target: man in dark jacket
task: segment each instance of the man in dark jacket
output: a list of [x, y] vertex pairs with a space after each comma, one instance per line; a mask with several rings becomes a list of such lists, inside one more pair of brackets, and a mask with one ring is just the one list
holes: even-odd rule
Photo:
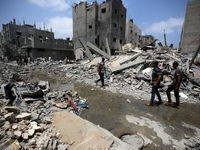
[[151, 98], [150, 103], [144, 104], [147, 106], [153, 106], [154, 98], [155, 98], [155, 94], [157, 95], [159, 102], [158, 100], [157, 104], [162, 104], [163, 102], [160, 95], [158, 91], [158, 87], [160, 83], [162, 77], [162, 73], [160, 68], [158, 66], [158, 61], [153, 61], [152, 64], [153, 69], [152, 72], [152, 85]]
[[173, 106], [173, 107], [178, 108], [179, 108], [179, 89], [182, 79], [182, 72], [178, 67], [179, 63], [178, 65], [178, 62], [174, 61], [173, 64], [173, 68], [175, 69], [174, 78], [173, 76], [173, 81], [168, 87], [167, 91], [166, 91], [168, 99], [168, 102], [164, 104], [167, 105], [172, 105], [171, 97], [170, 93], [173, 89], [174, 90], [174, 94], [176, 99], [176, 102]]

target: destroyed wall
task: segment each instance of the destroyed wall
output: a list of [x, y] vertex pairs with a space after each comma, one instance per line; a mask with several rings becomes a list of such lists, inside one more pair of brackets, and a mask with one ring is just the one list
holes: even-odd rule
[[11, 39], [22, 37], [22, 38], [27, 37], [31, 38], [32, 37], [38, 38], [38, 37], [43, 40], [50, 39], [54, 39], [54, 33], [52, 32], [40, 30], [37, 30], [34, 26], [28, 25], [18, 25], [14, 24], [11, 22], [12, 23], [4, 24], [3, 25], [3, 40], [13, 40]]
[[86, 38], [87, 34], [86, 33], [87, 29], [87, 25], [86, 20], [87, 12], [86, 8], [87, 2], [81, 2], [81, 4], [80, 2], [78, 6], [78, 4], [73, 7], [73, 35], [74, 47], [75, 51], [76, 49], [82, 47], [80, 43], [79, 44], [79, 39], [80, 37], [85, 44], [86, 42]]
[[15, 40], [15, 44], [16, 50], [15, 48], [16, 54], [14, 55], [19, 55], [32, 57], [32, 59], [36, 59], [38, 57], [52, 57], [52, 59], [56, 60], [60, 60], [65, 58], [66, 56], [70, 59], [74, 59], [73, 44], [73, 42], [69, 39], [66, 40], [62, 39], [54, 39], [54, 33], [52, 32], [40, 30], [36, 29], [35, 26], [27, 25], [17, 25], [11, 22], [7, 24], [3, 24], [2, 37], [3, 37], [1, 41], [3, 43], [9, 40]]
[[[153, 42], [154, 41], [154, 37], [151, 35], [144, 35], [146, 36], [142, 36], [142, 45], [141, 43], [142, 47], [147, 46]], [[151, 46], [155, 46], [155, 42], [154, 44]]]
[[133, 19], [129, 19], [131, 20], [127, 20], [126, 23], [126, 33], [125, 35], [126, 39], [126, 43], [131, 43], [138, 47], [141, 47], [142, 41], [141, 42], [142, 31], [138, 26], [133, 23]]
[[97, 2], [93, 2], [93, 4], [89, 6], [87, 2], [82, 2], [78, 4], [73, 7], [73, 31], [74, 49], [77, 49], [83, 46], [79, 43], [79, 39], [80, 37], [85, 45], [87, 41], [98, 47], [102, 49], [106, 48], [106, 40], [104, 39], [108, 38], [108, 41], [110, 48], [114, 50], [119, 49], [119, 41], [121, 44], [125, 44], [125, 35], [126, 13], [126, 8], [123, 6], [122, 1], [116, 0], [109, 0], [109, 1], [101, 3], [100, 6]]
[[199, 45], [200, 41], [200, 0], [197, 0], [189, 2], [188, 1], [187, 6], [184, 21], [182, 30], [180, 46], [181, 50], [182, 53], [189, 54], [193, 52], [195, 52]]

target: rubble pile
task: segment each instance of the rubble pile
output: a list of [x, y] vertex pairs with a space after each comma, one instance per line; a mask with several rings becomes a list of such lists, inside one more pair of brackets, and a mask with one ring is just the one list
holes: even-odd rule
[[[1, 75], [1, 85], [0, 94], [0, 106], [1, 110], [0, 115], [0, 124], [1, 128], [0, 141], [0, 149], [5, 149], [7, 148], [14, 149], [65, 149], [69, 146], [63, 144], [60, 140], [59, 132], [53, 130], [47, 125], [51, 123], [51, 119], [55, 111], [60, 111], [64, 109], [69, 112], [73, 112], [80, 115], [80, 114], [85, 108], [89, 108], [85, 98], [80, 97], [76, 91], [68, 90], [67, 89], [60, 91], [50, 91], [49, 81], [42, 81], [34, 83], [30, 83], [26, 80], [31, 73], [31, 71], [27, 68], [17, 66], [6, 66], [2, 64], [1, 70], [6, 69]], [[10, 76], [6, 76], [7, 72]]]
[[[183, 71], [184, 77], [180, 89], [181, 103], [199, 103], [200, 97], [200, 78], [195, 77], [195, 72], [199, 71], [200, 73], [200, 69], [198, 66], [194, 65], [191, 67], [196, 69], [195, 71], [189, 69], [188, 62], [185, 62], [185, 59], [183, 59], [183, 56], [176, 55], [175, 53], [170, 54], [169, 52], [162, 52], [161, 54], [156, 51], [149, 50], [145, 51], [138, 50], [133, 52], [125, 55], [119, 55], [111, 56], [111, 59], [106, 61], [106, 69], [108, 74], [110, 75], [105, 81], [108, 87], [107, 90], [114, 92], [118, 92], [130, 95], [132, 95], [137, 98], [143, 100], [149, 100], [151, 88], [150, 81], [151, 83], [151, 72], [152, 74], [151, 62], [156, 59], [159, 63], [159, 66], [162, 70], [163, 76], [163, 80], [159, 89], [164, 100], [167, 99], [165, 91], [166, 91], [168, 85], [172, 82], [174, 70], [171, 66], [174, 61], [179, 61], [179, 67]], [[93, 82], [99, 78], [97, 72], [97, 68], [98, 62], [102, 59], [98, 57], [91, 62], [87, 61], [83, 61], [80, 63], [64, 65], [61, 65], [56, 69], [60, 70], [59, 73], [65, 73], [67, 77], [72, 78], [79, 82], [87, 84], [96, 84]]]

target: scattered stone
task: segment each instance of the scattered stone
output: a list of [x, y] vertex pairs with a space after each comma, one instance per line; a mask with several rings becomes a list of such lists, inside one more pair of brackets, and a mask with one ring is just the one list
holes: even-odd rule
[[4, 130], [6, 131], [10, 129], [11, 127], [10, 122], [8, 121], [6, 121], [3, 127]]
[[28, 139], [29, 134], [27, 133], [23, 133], [22, 136], [23, 139], [26, 140]]
[[35, 132], [35, 130], [33, 129], [29, 129], [28, 132], [29, 136], [33, 136]]
[[18, 138], [21, 137], [22, 133], [21, 131], [14, 131], [14, 135], [18, 137]]
[[10, 138], [14, 137], [13, 131], [9, 131], [11, 130], [7, 131], [7, 133], [6, 133]]
[[35, 138], [31, 138], [33, 139], [29, 139], [28, 143], [31, 145], [35, 145], [36, 143], [36, 142]]
[[35, 113], [31, 113], [31, 119], [32, 121], [36, 121], [38, 119], [39, 115], [40, 114]]
[[15, 123], [12, 127], [13, 130], [16, 130], [18, 127], [17, 123], [16, 125]]

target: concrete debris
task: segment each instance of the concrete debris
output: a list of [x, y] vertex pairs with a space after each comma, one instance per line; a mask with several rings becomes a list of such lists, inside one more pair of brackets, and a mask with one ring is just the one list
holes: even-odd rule
[[[120, 93], [134, 96], [135, 98], [143, 100], [149, 100], [151, 87], [150, 83], [151, 79], [151, 64], [153, 60], [157, 60], [162, 71], [163, 77], [162, 85], [159, 89], [161, 96], [166, 95], [167, 86], [172, 82], [174, 69], [171, 66], [174, 61], [178, 61], [184, 75], [180, 89], [181, 103], [200, 103], [200, 69], [199, 60], [194, 60], [194, 63], [189, 67], [189, 62], [191, 57], [181, 55], [175, 50], [164, 50], [162, 44], [158, 45], [162, 48], [158, 51], [154, 48], [149, 48], [146, 46], [143, 50], [139, 49], [126, 48], [126, 54], [115, 55], [111, 56], [107, 46], [107, 53], [102, 51], [89, 43], [88, 42], [86, 47], [81, 41], [84, 51], [89, 60], [87, 59], [72, 63], [64, 63], [59, 61], [37, 62], [30, 64], [26, 67], [17, 66], [13, 63], [9, 63], [9, 65], [1, 63], [0, 70], [0, 83], [2, 88], [0, 90], [0, 134], [0, 144], [4, 138], [5, 142], [11, 139], [19, 140], [22, 149], [65, 149], [69, 146], [60, 142], [59, 133], [54, 132], [46, 125], [51, 123], [51, 118], [54, 114], [55, 111], [65, 110], [80, 115], [83, 110], [88, 109], [87, 99], [83, 98], [71, 87], [73, 89], [68, 89], [61, 84], [64, 78], [68, 78], [76, 80], [78, 82], [95, 86], [95, 80], [99, 77], [97, 73], [97, 67], [98, 63], [102, 58], [97, 56], [102, 55], [107, 58], [105, 62], [108, 78], [105, 78], [105, 84], [110, 87], [105, 89], [116, 93]], [[41, 71], [41, 70], [51, 78], [51, 76], [57, 77], [58, 86], [57, 90], [50, 90], [50, 82], [47, 77], [46, 81], [37, 79], [35, 83], [27, 83], [25, 79], [35, 73]], [[195, 147], [197, 143], [196, 139], [193, 143], [185, 143], [186, 147]], [[90, 50], [91, 49], [98, 54], [92, 55]]]
[[[64, 87], [63, 90], [57, 91], [50, 90], [50, 85], [48, 81], [41, 81], [33, 83], [26, 83], [22, 80], [19, 82], [6, 80], [4, 72], [0, 77], [0, 83], [5, 83], [5, 85], [9, 85], [7, 89], [4, 92], [1, 88], [0, 103], [0, 124], [1, 128], [0, 133], [0, 144], [3, 142], [5, 149], [11, 144], [1, 141], [10, 138], [18, 140], [20, 145], [22, 149], [65, 149], [69, 146], [61, 143], [59, 133], [52, 131], [53, 130], [46, 125], [51, 123], [51, 118], [54, 112], [63, 109], [65, 109], [70, 112], [74, 111], [73, 112], [79, 115], [86, 109], [88, 109], [88, 105], [85, 98], [80, 97], [79, 93], [73, 90], [68, 90]], [[18, 78], [25, 76], [19, 73], [21, 68], [12, 68], [12, 66], [9, 68], [5, 69], [5, 71], [10, 72], [14, 72], [16, 70], [18, 73]], [[65, 108], [57, 106], [61, 106], [58, 104], [66, 104]], [[74, 66], [73, 69], [78, 69], [78, 67]], [[53, 66], [52, 64], [48, 64], [49, 66]], [[56, 71], [56, 69], [52, 69], [52, 71]], [[0, 150], [3, 146], [0, 145]]]

